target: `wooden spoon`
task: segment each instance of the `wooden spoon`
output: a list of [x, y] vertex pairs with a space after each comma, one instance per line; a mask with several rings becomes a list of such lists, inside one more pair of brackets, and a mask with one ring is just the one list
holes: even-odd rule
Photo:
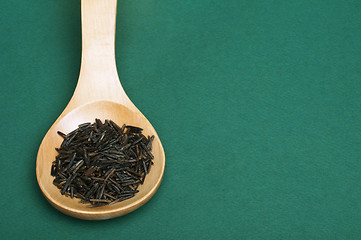
[[[46, 134], [40, 146], [37, 157], [36, 167], [37, 181], [44, 195], [53, 206], [62, 212], [71, 216], [83, 219], [93, 220], [114, 218], [128, 213], [138, 208], [150, 199], [159, 187], [163, 176], [165, 164], [165, 154], [160, 140], [155, 130], [149, 122], [130, 100], [121, 86], [116, 69], [115, 56], [115, 25], [117, 0], [81, 0], [82, 16], [82, 54], [80, 76], [74, 93], [68, 105]], [[85, 204], [79, 203], [79, 199], [72, 199], [61, 194], [59, 189], [52, 182], [54, 178], [50, 175], [51, 166], [57, 154], [55, 148], [60, 146], [62, 139], [56, 131], [67, 133], [77, 128], [79, 124], [87, 122], [94, 122], [96, 117], [102, 120], [111, 119], [119, 125], [126, 124], [138, 126], [144, 129], [144, 135], [154, 135], [153, 147], [154, 163], [143, 185], [138, 188], [139, 192], [132, 198], [109, 206], [90, 208]]]

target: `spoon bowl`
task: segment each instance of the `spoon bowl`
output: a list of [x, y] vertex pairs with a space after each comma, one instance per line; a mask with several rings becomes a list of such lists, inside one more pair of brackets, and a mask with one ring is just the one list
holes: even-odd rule
[[[39, 148], [36, 165], [36, 172], [38, 184], [46, 198], [55, 208], [68, 215], [78, 218], [92, 220], [108, 219], [126, 214], [140, 207], [152, 197], [160, 185], [163, 176], [165, 164], [165, 154], [160, 140], [156, 132], [150, 123], [128, 98], [120, 84], [116, 69], [114, 51], [115, 21], [117, 0], [82, 0], [82, 38], [83, 45], [81, 69], [78, 83], [73, 96], [68, 105], [46, 134]], [[85, 204], [80, 203], [78, 198], [72, 199], [61, 194], [58, 188], [52, 183], [54, 179], [50, 174], [51, 166], [57, 155], [55, 148], [59, 147], [63, 139], [58, 135], [57, 131], [68, 133], [77, 128], [79, 124], [87, 122], [94, 122], [95, 118], [112, 120], [119, 125], [127, 124], [143, 128], [143, 135], [148, 136], [154, 135], [152, 151], [154, 158], [152, 167], [143, 184], [139, 186], [138, 191], [134, 197], [112, 205], [90, 208]]]
[[[161, 143], [157, 134], [146, 118], [139, 112], [134, 112], [123, 105], [114, 102], [104, 101], [99, 101], [90, 103], [75, 109], [60, 119], [50, 128], [43, 141], [39, 150], [36, 169], [39, 186], [50, 203], [59, 210], [71, 216], [86, 219], [106, 219], [123, 215], [139, 207], [152, 197], [159, 186], [161, 181], [164, 169], [164, 152]], [[79, 199], [72, 199], [61, 194], [58, 188], [52, 184], [53, 178], [50, 174], [51, 165], [57, 154], [55, 147], [59, 147], [63, 139], [57, 134], [57, 131], [66, 132], [70, 132], [78, 127], [78, 125], [85, 122], [92, 122], [95, 118], [106, 119], [112, 119], [113, 121], [141, 127], [145, 135], [155, 135], [152, 151], [154, 158], [154, 163], [143, 184], [138, 187], [139, 192], [132, 198], [113, 205], [93, 208], [88, 208], [86, 204], [79, 203]]]

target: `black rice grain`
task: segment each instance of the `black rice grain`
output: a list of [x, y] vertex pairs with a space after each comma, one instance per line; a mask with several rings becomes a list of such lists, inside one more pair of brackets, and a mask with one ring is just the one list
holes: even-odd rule
[[55, 177], [53, 184], [60, 189], [61, 194], [67, 196], [80, 199], [82, 203], [90, 203], [89, 207], [94, 207], [103, 206], [116, 203], [131, 198], [138, 192], [137, 188], [143, 183], [146, 176], [150, 172], [150, 167], [153, 163], [153, 156], [150, 152], [152, 148], [152, 142], [155, 136], [147, 137], [142, 134], [143, 129], [138, 127], [126, 125], [120, 127], [111, 120], [105, 120], [104, 123], [99, 119], [95, 119], [95, 123], [84, 123], [79, 125], [78, 128], [68, 134], [58, 131], [58, 133], [63, 139], [61, 146], [56, 149], [58, 155], [52, 165], [51, 170], [51, 175]]

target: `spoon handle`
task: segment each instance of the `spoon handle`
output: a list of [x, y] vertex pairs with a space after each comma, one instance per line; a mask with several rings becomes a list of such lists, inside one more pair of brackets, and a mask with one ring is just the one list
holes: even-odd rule
[[115, 60], [115, 32], [116, 16], [117, 0], [81, 0], [82, 39], [82, 51], [81, 68], [78, 83], [71, 102], [75, 101], [77, 106], [90, 100], [105, 100], [123, 102], [128, 99], [119, 81]]
[[82, 67], [89, 66], [86, 64], [94, 64], [96, 67], [103, 64], [105, 61], [114, 67], [115, 59], [115, 52], [114, 48], [115, 40], [116, 11], [117, 0], [81, 0], [82, 36]]

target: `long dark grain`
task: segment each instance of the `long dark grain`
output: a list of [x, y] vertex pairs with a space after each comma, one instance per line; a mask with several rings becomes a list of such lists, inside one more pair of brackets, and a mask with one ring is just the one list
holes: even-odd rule
[[145, 137], [142, 133], [143, 129], [135, 126], [123, 125], [120, 128], [116, 123], [111, 120], [105, 120], [104, 124], [100, 119], [96, 119], [94, 123], [84, 123], [79, 125], [77, 129], [67, 134], [58, 131], [58, 133], [63, 139], [61, 146], [56, 149], [58, 155], [52, 165], [50, 173], [54, 177], [53, 184], [60, 189], [60, 193], [66, 196], [80, 199], [82, 203], [89, 204], [89, 207], [97, 207], [112, 204], [123, 201], [132, 197], [138, 192], [137, 188], [144, 182], [145, 177], [149, 172], [154, 158], [151, 152], [154, 136]]

